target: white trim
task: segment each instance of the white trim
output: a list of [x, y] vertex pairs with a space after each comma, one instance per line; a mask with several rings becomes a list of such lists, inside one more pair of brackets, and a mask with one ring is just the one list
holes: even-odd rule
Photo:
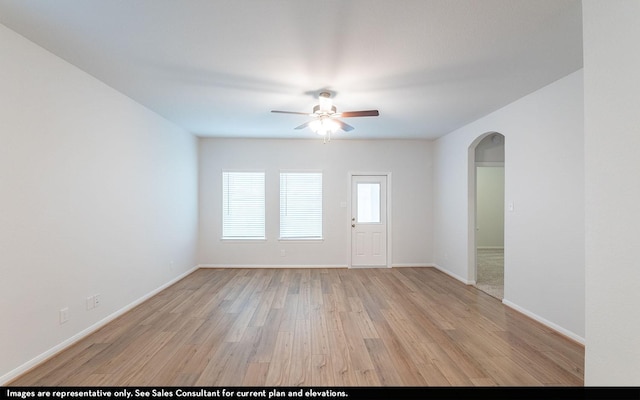
[[560, 334], [572, 340], [577, 342], [582, 345], [585, 345], [586, 342], [584, 338], [550, 321], [507, 300], [503, 298], [502, 303], [505, 305], [533, 319], [550, 328]]
[[321, 244], [323, 243], [325, 239], [323, 238], [280, 238], [277, 240], [281, 243], [292, 243], [305, 244], [314, 243]]
[[321, 169], [307, 169], [301, 168], [303, 169], [279, 169], [279, 174], [282, 173], [319, 173], [323, 174], [325, 170]]
[[449, 271], [434, 263], [433, 267], [444, 273], [457, 280], [467, 285], [475, 285], [475, 281], [465, 279], [460, 276]]
[[477, 249], [487, 249], [504, 250], [504, 246], [478, 246]]
[[117, 318], [122, 315], [189, 275], [199, 268], [196, 266], [138, 299], [113, 313], [55, 346], [2, 376], [0, 378], [0, 385], [4, 385], [31, 369], [49, 359], [83, 339]]
[[392, 195], [393, 191], [392, 182], [392, 172], [387, 172], [386, 176], [387, 178], [386, 186], [387, 196], [387, 260], [387, 265], [390, 269], [392, 266], [392, 246], [393, 242], [392, 231], [392, 216], [393, 212], [392, 201], [393, 196]]
[[412, 267], [417, 268], [431, 268], [435, 267], [435, 264], [431, 263], [396, 263], [391, 265], [394, 268], [408, 268]]
[[257, 238], [240, 238], [222, 237], [221, 236], [220, 241], [224, 243], [264, 243], [268, 242], [266, 237]]
[[[248, 265], [226, 264], [202, 264], [197, 267], [204, 269], [215, 268], [230, 269], [245, 268], [249, 269], [253, 268], [257, 269], [261, 268], [270, 269], [275, 269], [280, 268], [287, 269], [305, 269], [328, 268], [334, 269], [337, 268], [350, 268], [346, 265], [310, 265], [306, 264], [302, 265], [260, 265], [254, 264]], [[393, 268], [431, 268], [435, 267], [435, 264], [429, 263], [403, 263], [397, 264], [397, 263], [390, 266]], [[351, 267], [352, 269], [365, 268], [389, 268], [385, 266], [375, 267], [362, 266], [364, 267]]]
[[246, 265], [236, 264], [200, 264], [197, 268], [208, 269], [220, 268], [223, 269], [320, 269], [324, 268], [328, 269], [341, 268], [348, 268], [348, 265], [297, 265], [299, 264], [291, 265], [266, 265], [250, 264]]
[[[349, 268], [348, 265], [335, 264], [329, 265], [316, 265], [304, 264], [300, 265], [296, 264], [292, 265], [270, 264], [269, 265], [263, 264], [199, 264], [197, 268], [207, 269], [212, 268], [227, 268], [231, 269], [240, 268], [264, 268], [268, 269], [281, 268], [298, 268], [303, 269], [307, 268], [311, 269], [318, 268]], [[437, 266], [432, 263], [396, 263], [392, 264], [392, 268], [432, 268]]]

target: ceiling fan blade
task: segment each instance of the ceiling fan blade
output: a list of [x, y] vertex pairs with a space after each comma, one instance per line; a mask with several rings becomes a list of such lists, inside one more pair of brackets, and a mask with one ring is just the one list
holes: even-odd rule
[[285, 111], [273, 110], [270, 112], [275, 113], [293, 114], [306, 115], [310, 115], [309, 113], [301, 112]]
[[294, 129], [298, 130], [306, 128], [312, 121], [309, 121], [295, 128]]
[[341, 121], [337, 119], [334, 119], [340, 126], [341, 129], [346, 132], [353, 131], [351, 130], [355, 129], [354, 127]]
[[354, 111], [344, 112], [340, 113], [339, 117], [343, 118], [352, 117], [358, 117], [375, 116], [379, 116], [379, 111], [377, 110], [365, 110], [361, 111]]

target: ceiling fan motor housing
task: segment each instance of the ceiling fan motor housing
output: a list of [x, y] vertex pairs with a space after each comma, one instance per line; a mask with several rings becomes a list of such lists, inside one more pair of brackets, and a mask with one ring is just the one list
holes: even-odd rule
[[324, 114], [327, 115], [335, 114], [337, 109], [336, 108], [336, 107], [332, 105], [330, 110], [322, 110], [320, 107], [320, 105], [315, 105], [313, 108], [313, 114], [320, 115]]

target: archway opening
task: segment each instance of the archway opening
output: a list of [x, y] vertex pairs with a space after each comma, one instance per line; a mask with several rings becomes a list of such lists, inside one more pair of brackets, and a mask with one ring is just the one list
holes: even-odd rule
[[469, 275], [472, 281], [477, 288], [500, 300], [504, 299], [504, 253], [505, 169], [505, 136], [497, 132], [488, 132], [478, 137], [469, 148], [469, 243]]

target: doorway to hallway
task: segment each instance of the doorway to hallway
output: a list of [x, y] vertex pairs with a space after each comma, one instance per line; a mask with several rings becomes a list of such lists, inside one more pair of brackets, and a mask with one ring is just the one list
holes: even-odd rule
[[472, 197], [474, 214], [473, 249], [474, 256], [471, 267], [474, 277], [475, 287], [500, 300], [504, 299], [504, 221], [505, 201], [504, 136], [495, 132], [486, 136], [477, 143], [473, 152], [474, 156], [473, 165], [474, 192]]

